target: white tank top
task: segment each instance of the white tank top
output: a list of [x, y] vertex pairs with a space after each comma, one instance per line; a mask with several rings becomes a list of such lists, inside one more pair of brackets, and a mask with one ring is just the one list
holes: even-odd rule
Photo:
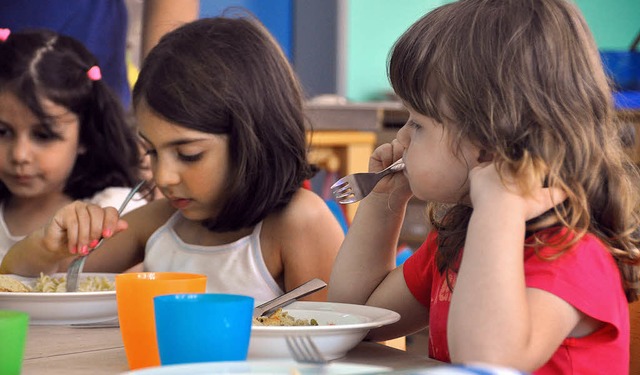
[[157, 272], [172, 271], [198, 273], [207, 275], [207, 293], [227, 293], [247, 295], [254, 298], [256, 306], [260, 304], [283, 294], [282, 290], [270, 274], [263, 259], [260, 244], [260, 235], [262, 222], [258, 223], [251, 234], [236, 241], [228, 244], [216, 246], [202, 246], [185, 243], [175, 232], [174, 227], [178, 220], [183, 218], [178, 210], [171, 216], [167, 222], [153, 233], [146, 244], [144, 267], [145, 271]]

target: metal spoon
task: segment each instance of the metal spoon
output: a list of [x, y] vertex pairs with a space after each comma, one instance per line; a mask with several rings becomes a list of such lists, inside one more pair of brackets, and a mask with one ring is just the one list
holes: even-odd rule
[[328, 285], [320, 279], [315, 278], [303, 284], [280, 296], [254, 308], [253, 317], [256, 318], [270, 313], [276, 309], [287, 305], [300, 298], [322, 289]]

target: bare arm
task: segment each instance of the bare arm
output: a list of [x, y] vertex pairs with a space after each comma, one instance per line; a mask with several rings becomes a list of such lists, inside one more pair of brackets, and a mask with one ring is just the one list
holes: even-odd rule
[[46, 250], [43, 243], [44, 235], [44, 227], [27, 236], [22, 240], [12, 246], [2, 261], [0, 268], [0, 274], [15, 274], [25, 276], [38, 276], [40, 272], [47, 274], [56, 273], [60, 268], [60, 264], [67, 255], [65, 254], [51, 252]]
[[129, 229], [105, 241], [103, 245], [89, 256], [84, 268], [86, 271], [101, 272], [122, 272], [144, 260], [144, 252], [146, 243], [155, 230], [165, 223], [168, 219], [176, 210], [169, 205], [165, 199], [160, 199], [147, 204], [123, 216], [123, 219], [128, 223]]
[[[329, 287], [329, 301], [363, 304], [391, 309], [401, 314], [401, 319], [398, 323], [376, 330], [371, 331], [368, 337], [375, 340], [381, 340], [404, 335], [424, 327], [427, 323], [427, 309], [414, 298], [405, 283], [401, 268], [396, 268], [395, 263], [398, 240], [407, 205], [411, 195], [406, 178], [401, 172], [383, 179], [369, 196], [362, 200], [344, 242], [341, 247], [332, 272]], [[374, 151], [370, 163], [370, 170], [375, 171], [381, 170], [402, 156], [403, 148], [396, 140], [391, 143], [383, 145]]]
[[[344, 236], [342, 229], [324, 201], [314, 193], [308, 190], [300, 189], [295, 195], [286, 210], [277, 218], [277, 227], [272, 227], [271, 231], [277, 238], [276, 242], [281, 249], [281, 263], [283, 275], [284, 287], [288, 291], [313, 278], [319, 278], [327, 282], [337, 253]], [[303, 298], [304, 300], [327, 301], [327, 288]]]
[[163, 200], [143, 206], [120, 219], [114, 207], [102, 208], [98, 206], [79, 201], [73, 202], [57, 212], [48, 225], [34, 232], [13, 246], [4, 258], [0, 269], [0, 273], [12, 273], [27, 276], [37, 276], [40, 272], [49, 273], [64, 271], [72, 259], [78, 255], [93, 242], [104, 236], [105, 240], [99, 249], [89, 255], [84, 270], [88, 271], [121, 272], [143, 258], [145, 242], [156, 227], [161, 225], [171, 213], [166, 208], [168, 204]]
[[118, 218], [117, 210], [112, 207], [103, 208], [80, 201], [76, 201], [69, 204], [56, 212], [47, 225], [31, 234], [10, 248], [0, 267], [0, 273], [13, 273], [26, 276], [36, 276], [41, 272], [50, 273], [62, 270], [67, 264], [65, 260], [88, 251], [90, 244], [103, 235], [107, 238], [127, 228], [127, 223]]
[[199, 15], [199, 0], [144, 0], [142, 27], [141, 55], [144, 59], [149, 52], [158, 42], [163, 35], [186, 23], [197, 19]]
[[[338, 255], [331, 277], [329, 297], [331, 301], [361, 304], [368, 304], [370, 298], [378, 286], [395, 267], [395, 260], [397, 244], [407, 202], [401, 202], [397, 207], [390, 207], [389, 197], [385, 194], [372, 193], [361, 202]], [[396, 298], [390, 295], [387, 297]]]
[[526, 220], [537, 216], [562, 200], [561, 194], [551, 201], [549, 189], [540, 189], [533, 198], [519, 195], [514, 185], [507, 190], [501, 182], [493, 165], [473, 169], [471, 173], [471, 197], [474, 209], [469, 225], [460, 269], [453, 293], [448, 324], [448, 339], [452, 360], [456, 362], [487, 362], [532, 371], [547, 361], [565, 337], [569, 335], [581, 318], [580, 313], [570, 305], [552, 294], [539, 290], [525, 288], [523, 250]]

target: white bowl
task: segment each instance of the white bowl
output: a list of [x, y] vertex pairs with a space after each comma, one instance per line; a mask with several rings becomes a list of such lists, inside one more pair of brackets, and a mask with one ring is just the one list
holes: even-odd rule
[[299, 319], [314, 319], [318, 322], [319, 326], [253, 326], [251, 336], [248, 358], [255, 359], [292, 358], [285, 340], [285, 336], [309, 336], [322, 353], [325, 359], [330, 360], [342, 357], [365, 337], [370, 329], [379, 327], [396, 322], [401, 317], [398, 313], [385, 309], [367, 306], [339, 303], [298, 301], [284, 308], [292, 317]]
[[[16, 292], [0, 292], [0, 309], [23, 311], [29, 313], [31, 325], [60, 325], [93, 323], [117, 319], [117, 308], [115, 291], [101, 291], [97, 292], [45, 293], [39, 292], [20, 293]], [[82, 273], [79, 280], [91, 276], [107, 277], [110, 281], [114, 281], [116, 274], [94, 273]], [[35, 283], [36, 278], [28, 278], [12, 275], [11, 276], [31, 286]], [[55, 277], [66, 276], [66, 274], [54, 274]]]

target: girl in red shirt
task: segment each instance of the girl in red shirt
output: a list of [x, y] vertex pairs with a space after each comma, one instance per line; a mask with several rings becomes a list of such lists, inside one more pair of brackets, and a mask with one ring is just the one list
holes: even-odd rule
[[[400, 322], [370, 332], [369, 339], [382, 340], [405, 335], [430, 326], [429, 355], [437, 359], [459, 363], [483, 362], [540, 374], [626, 374], [629, 367], [629, 321], [627, 303], [638, 298], [638, 231], [640, 216], [639, 175], [636, 167], [624, 152], [612, 102], [612, 95], [590, 31], [577, 8], [563, 0], [462, 0], [439, 7], [416, 22], [398, 39], [390, 55], [389, 76], [394, 90], [411, 115], [394, 140], [377, 148], [370, 159], [370, 171], [378, 171], [402, 157], [406, 166], [404, 172], [384, 178], [361, 203], [335, 263], [329, 287], [329, 300], [384, 307], [401, 313]], [[395, 250], [407, 203], [412, 195], [430, 203], [431, 233], [422, 247], [398, 269], [394, 267]]]

